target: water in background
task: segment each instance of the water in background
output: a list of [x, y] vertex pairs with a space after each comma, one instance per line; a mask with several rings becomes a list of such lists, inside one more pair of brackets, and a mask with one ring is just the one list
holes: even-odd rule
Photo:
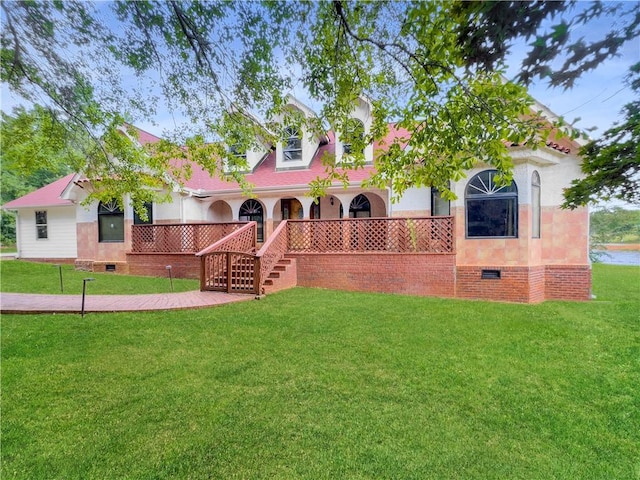
[[640, 251], [627, 251], [622, 250], [618, 251], [597, 251], [598, 256], [598, 260], [600, 263], [616, 265], [627, 265], [640, 266]]

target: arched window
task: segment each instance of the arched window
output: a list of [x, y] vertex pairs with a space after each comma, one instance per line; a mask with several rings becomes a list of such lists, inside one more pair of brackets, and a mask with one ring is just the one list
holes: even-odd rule
[[541, 234], [541, 192], [540, 177], [537, 171], [534, 171], [532, 175], [531, 188], [531, 192], [532, 196], [531, 200], [532, 204], [532, 238], [540, 238]]
[[283, 152], [284, 161], [297, 161], [302, 159], [302, 139], [299, 131], [296, 127], [290, 126], [285, 128], [285, 143], [284, 147]]
[[497, 174], [497, 170], [487, 170], [474, 175], [467, 185], [465, 195], [466, 225], [467, 237], [471, 238], [478, 237], [494, 237], [517, 238], [518, 193], [515, 182], [503, 186], [497, 185], [494, 179]]
[[118, 204], [116, 200], [111, 200], [108, 202], [100, 202], [98, 206], [98, 220], [99, 242], [124, 242], [124, 213], [122, 209]]
[[[344, 154], [351, 154], [356, 153], [354, 149], [356, 144], [362, 149], [363, 148], [364, 132], [364, 125], [359, 119], [350, 119], [346, 125], [346, 130], [344, 135], [343, 148]], [[362, 153], [362, 150], [359, 152]]]
[[371, 208], [370, 203], [367, 197], [363, 194], [358, 194], [352, 201], [349, 208], [349, 218], [360, 218], [371, 217]]
[[264, 239], [263, 232], [263, 208], [261, 203], [254, 199], [251, 199], [244, 202], [240, 208], [239, 215], [239, 221], [257, 221], [257, 241], [261, 243]]

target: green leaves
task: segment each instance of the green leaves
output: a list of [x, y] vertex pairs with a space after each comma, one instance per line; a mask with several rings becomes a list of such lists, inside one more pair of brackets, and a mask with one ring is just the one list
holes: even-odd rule
[[632, 72], [627, 76], [627, 82], [636, 93], [636, 98], [623, 108], [624, 121], [606, 131], [599, 140], [592, 141], [583, 147], [580, 152], [584, 159], [582, 166], [584, 178], [573, 181], [571, 187], [565, 191], [565, 198], [564, 207], [572, 209], [599, 200], [617, 199], [640, 205], [640, 62], [632, 68]]
[[[385, 139], [390, 121], [403, 133], [388, 140], [387, 150], [374, 153], [377, 173], [369, 183], [379, 186], [393, 185], [395, 196], [412, 186], [434, 185], [447, 195], [449, 182], [480, 162], [495, 167], [507, 179], [512, 166], [505, 146], [510, 142], [534, 147], [547, 135], [548, 125], [530, 113], [531, 100], [522, 87], [501, 79], [510, 45], [517, 39], [529, 39], [532, 47], [517, 79], [525, 85], [537, 76], [546, 76], [551, 84], [570, 87], [577, 77], [618, 53], [626, 42], [639, 36], [640, 14], [630, 6], [595, 4], [583, 7], [569, 20], [552, 17], [571, 12], [575, 2], [416, 2], [320, 1], [316, 2], [128, 1], [98, 4], [70, 0], [63, 2], [4, 2], [1, 6], [5, 22], [0, 45], [1, 79], [29, 105], [38, 104], [52, 113], [73, 146], [73, 166], [92, 178], [106, 197], [128, 193], [138, 200], [167, 185], [181, 186], [188, 177], [190, 160], [216, 177], [232, 179], [248, 190], [243, 174], [249, 167], [240, 155], [230, 155], [230, 147], [268, 149], [283, 139], [272, 120], [288, 115], [285, 98], [293, 90], [303, 90], [314, 104], [321, 105], [318, 117], [286, 119], [292, 124], [321, 136], [328, 128], [345, 133], [359, 97], [368, 99], [373, 107], [363, 132], [351, 139], [353, 151], [342, 167], [361, 168], [365, 160], [360, 151]], [[130, 133], [129, 138], [119, 130], [124, 121], [154, 120], [156, 112], [169, 110], [175, 124], [162, 134], [171, 140], [141, 149]], [[597, 42], [573, 41], [572, 28], [604, 17], [619, 19], [621, 26]], [[315, 182], [311, 191], [318, 194], [333, 181], [348, 184], [348, 172], [331, 164], [326, 179]], [[37, 149], [42, 140], [25, 138], [25, 149]], [[35, 168], [30, 156], [21, 153], [24, 169]], [[50, 138], [64, 138], [60, 133], [51, 132]]]

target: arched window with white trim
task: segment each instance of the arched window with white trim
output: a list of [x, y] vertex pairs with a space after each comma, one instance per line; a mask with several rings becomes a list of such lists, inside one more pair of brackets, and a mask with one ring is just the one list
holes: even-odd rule
[[518, 218], [518, 195], [516, 183], [512, 181], [510, 185], [500, 185], [495, 178], [498, 173], [496, 170], [485, 170], [472, 177], [468, 183], [465, 191], [466, 233], [467, 238], [517, 238], [518, 234], [517, 222]]
[[98, 206], [98, 224], [99, 242], [124, 242], [124, 212], [115, 199], [108, 202], [100, 202]]
[[264, 242], [263, 223], [263, 208], [261, 203], [254, 199], [249, 199], [242, 204], [239, 211], [239, 221], [256, 221], [257, 225], [257, 242]]

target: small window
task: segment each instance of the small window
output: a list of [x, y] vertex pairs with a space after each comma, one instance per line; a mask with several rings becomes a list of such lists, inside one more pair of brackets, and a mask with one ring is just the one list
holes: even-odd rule
[[431, 189], [431, 216], [450, 216], [450, 201], [446, 199], [442, 198], [440, 191], [437, 188], [433, 187]]
[[144, 206], [147, 216], [147, 220], [143, 220], [134, 209], [134, 224], [138, 225], [139, 224], [153, 224], [153, 207], [151, 202], [145, 202]]
[[540, 238], [541, 234], [541, 192], [540, 177], [537, 171], [534, 171], [532, 175], [531, 189], [532, 195], [532, 238]]
[[364, 139], [364, 126], [362, 122], [356, 119], [351, 119], [347, 122], [343, 145], [344, 154], [349, 154], [356, 153], [353, 149], [353, 143], [357, 143], [362, 144]]
[[234, 156], [240, 158], [246, 158], [247, 154], [246, 155], [246, 150], [243, 149], [241, 145], [237, 144], [230, 146], [229, 149], [229, 153]]
[[294, 127], [286, 127], [285, 130], [285, 135], [286, 141], [283, 151], [284, 161], [297, 161], [302, 160], [302, 141], [300, 133], [298, 129]]
[[98, 208], [98, 220], [99, 242], [124, 242], [124, 212], [118, 204], [116, 200], [112, 200], [108, 202], [100, 202]]
[[465, 196], [467, 238], [475, 238], [498, 237], [507, 238], [517, 238], [518, 202], [518, 195], [515, 181], [508, 185], [498, 185], [494, 179], [498, 172], [494, 170], [486, 170], [474, 176], [467, 185]]
[[48, 239], [47, 216], [47, 211], [35, 211], [35, 221], [36, 225], [37, 239]]

